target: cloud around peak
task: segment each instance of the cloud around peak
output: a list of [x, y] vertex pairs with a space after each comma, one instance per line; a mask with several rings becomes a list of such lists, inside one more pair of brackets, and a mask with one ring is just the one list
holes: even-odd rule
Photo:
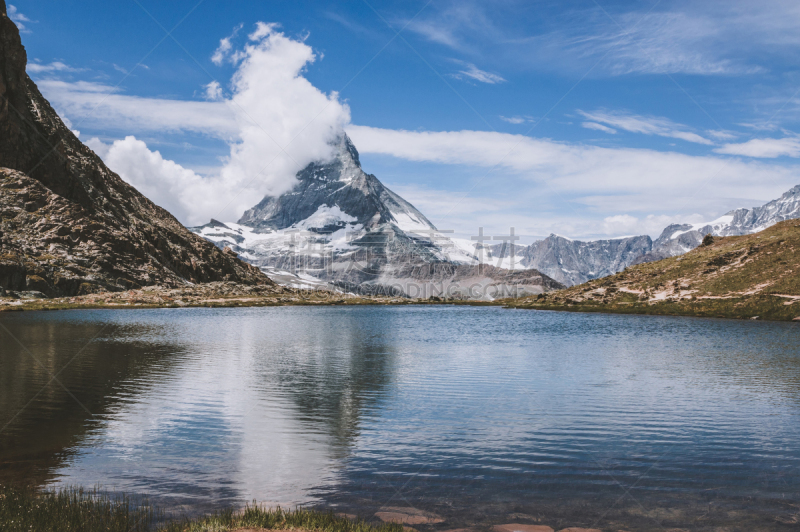
[[[73, 116], [95, 116], [106, 111], [114, 113], [133, 130], [155, 130], [153, 119], [167, 129], [198, 132], [222, 139], [229, 143], [229, 152], [222, 165], [205, 177], [163, 158], [159, 151], [151, 151], [143, 141], [131, 135], [107, 145], [94, 138], [90, 144], [114, 171], [158, 204], [174, 213], [182, 222], [191, 225], [207, 222], [210, 218], [235, 219], [266, 195], [280, 195], [296, 185], [296, 173], [311, 162], [329, 160], [333, 155], [333, 143], [350, 119], [349, 107], [339, 100], [337, 93], [325, 94], [303, 77], [303, 70], [317, 59], [311, 47], [278, 31], [276, 24], [258, 23], [242, 47], [233, 44], [239, 27], [223, 41], [212, 57], [219, 55], [237, 66], [229, 86], [231, 96], [225, 99], [221, 83], [213, 82], [203, 87], [206, 101], [179, 101], [142, 98], [123, 95], [113, 88], [95, 83], [72, 83], [45, 80], [42, 84], [47, 92], [56, 94], [55, 103]], [[104, 96], [99, 109], [97, 103], [97, 94]]]

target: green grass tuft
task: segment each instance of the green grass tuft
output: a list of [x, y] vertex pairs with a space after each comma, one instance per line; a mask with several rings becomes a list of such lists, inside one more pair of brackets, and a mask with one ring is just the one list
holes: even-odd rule
[[95, 491], [86, 491], [80, 488], [38, 493], [31, 488], [12, 488], [0, 486], [0, 530], [7, 532], [40, 532], [48, 531], [71, 532], [123, 532], [147, 532], [153, 529], [157, 514], [145, 501], [135, 504], [126, 497], [113, 498], [99, 494]]
[[255, 505], [247, 505], [243, 511], [226, 510], [195, 519], [164, 520], [164, 511], [152, 507], [145, 499], [136, 502], [125, 496], [114, 497], [78, 488], [39, 492], [31, 488], [15, 488], [0, 486], [0, 529], [4, 532], [184, 532], [223, 532], [241, 528], [286, 529], [301, 529], [323, 532], [404, 532], [401, 525], [389, 523], [376, 525], [368, 523], [360, 519], [352, 520], [329, 513], [303, 509], [287, 510], [279, 508], [271, 509]]
[[324, 513], [311, 510], [299, 509], [288, 511], [280, 508], [272, 509], [265, 508], [255, 505], [249, 505], [241, 512], [235, 512], [231, 509], [198, 519], [170, 523], [163, 528], [163, 532], [221, 532], [239, 528], [288, 529], [300, 529], [324, 532], [404, 532], [401, 525], [389, 523], [376, 526], [359, 519], [354, 520], [338, 517], [332, 513]]

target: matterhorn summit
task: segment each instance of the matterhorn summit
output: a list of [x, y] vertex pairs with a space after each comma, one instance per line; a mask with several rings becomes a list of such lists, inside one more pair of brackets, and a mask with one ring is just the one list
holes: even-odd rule
[[367, 230], [375, 229], [385, 224], [391, 224], [406, 232], [421, 231], [425, 233], [437, 230], [432, 223], [411, 204], [387, 188], [373, 175], [365, 173], [361, 167], [357, 150], [348, 136], [343, 133], [337, 141], [337, 150], [333, 160], [326, 163], [312, 163], [297, 174], [298, 185], [290, 192], [277, 197], [267, 196], [257, 205], [244, 213], [238, 223], [259, 230], [280, 230], [296, 227], [324, 233], [355, 225]]

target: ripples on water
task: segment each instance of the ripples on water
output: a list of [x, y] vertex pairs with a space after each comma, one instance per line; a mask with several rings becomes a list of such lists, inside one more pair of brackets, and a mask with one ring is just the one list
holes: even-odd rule
[[800, 515], [800, 333], [799, 325], [681, 318], [574, 314], [480, 308], [408, 307], [135, 310], [32, 313], [0, 316], [0, 402], [0, 481], [31, 480], [43, 485], [83, 485], [150, 494], [169, 506], [195, 511], [257, 500], [285, 504], [310, 503], [371, 516], [381, 506], [412, 506], [433, 511], [447, 518], [437, 529], [523, 520], [565, 526], [623, 527], [646, 530], [663, 526], [780, 528]]

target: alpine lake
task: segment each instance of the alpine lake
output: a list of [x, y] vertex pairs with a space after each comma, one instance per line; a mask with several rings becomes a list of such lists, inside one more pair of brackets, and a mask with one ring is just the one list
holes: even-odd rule
[[416, 510], [438, 518], [413, 526], [420, 531], [483, 530], [504, 522], [619, 530], [796, 530], [800, 523], [800, 328], [798, 324], [669, 317], [564, 313], [480, 307], [424, 306], [115, 310], [4, 313], [0, 316], [0, 484], [31, 483], [47, 488], [76, 486], [143, 495], [172, 512], [193, 515], [252, 502], [289, 507], [301, 505], [375, 519], [376, 512]]

